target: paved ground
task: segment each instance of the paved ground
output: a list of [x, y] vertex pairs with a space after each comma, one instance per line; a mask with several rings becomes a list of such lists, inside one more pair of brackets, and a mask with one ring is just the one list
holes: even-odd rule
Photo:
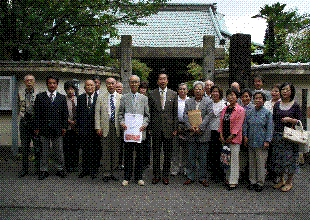
[[[21, 162], [0, 161], [0, 219], [128, 219], [257, 219], [310, 219], [310, 165], [305, 165], [295, 179], [295, 187], [289, 192], [285, 193], [271, 189], [272, 182], [267, 182], [267, 189], [260, 193], [246, 190], [246, 184], [240, 184], [238, 189], [229, 192], [220, 183], [211, 183], [210, 187], [206, 188], [197, 183], [186, 187], [182, 185], [185, 180], [183, 176], [171, 177], [171, 184], [166, 186], [161, 183], [155, 185], [151, 185], [152, 171], [149, 169], [144, 173], [146, 184], [143, 188], [131, 182], [127, 187], [121, 187], [121, 181], [104, 183], [98, 179], [93, 180], [89, 178], [77, 179], [77, 173], [70, 174], [66, 179], [61, 179], [53, 173], [47, 179], [40, 181], [32, 174], [20, 179], [16, 176], [21, 166]], [[118, 174], [121, 180], [123, 172]]]

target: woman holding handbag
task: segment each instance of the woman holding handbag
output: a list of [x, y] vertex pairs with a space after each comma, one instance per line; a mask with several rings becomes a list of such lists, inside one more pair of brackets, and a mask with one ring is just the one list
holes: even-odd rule
[[[301, 113], [300, 106], [294, 101], [295, 93], [295, 87], [291, 84], [287, 83], [283, 83], [280, 87], [280, 91], [281, 101], [276, 103], [275, 103], [273, 111], [273, 118], [275, 130], [274, 131], [274, 148], [272, 154], [273, 167], [273, 171], [280, 177], [280, 182], [274, 185], [274, 189], [281, 189], [281, 191], [285, 192], [289, 191], [292, 187], [292, 183], [294, 175], [299, 169], [298, 163], [299, 155], [299, 145], [292, 142], [282, 138], [283, 136], [284, 127], [294, 127], [301, 118]], [[283, 180], [286, 173], [288, 176], [287, 181]]]
[[237, 102], [240, 93], [233, 88], [227, 90], [226, 94], [227, 100], [230, 104], [226, 107], [224, 107], [222, 112], [219, 131], [220, 135], [220, 139], [222, 143], [226, 145], [230, 148], [231, 154], [230, 170], [226, 173], [226, 177], [228, 188], [228, 190], [232, 190], [236, 188], [239, 178], [239, 157], [240, 145], [242, 142], [242, 127], [245, 116], [245, 112], [244, 108], [240, 106]]

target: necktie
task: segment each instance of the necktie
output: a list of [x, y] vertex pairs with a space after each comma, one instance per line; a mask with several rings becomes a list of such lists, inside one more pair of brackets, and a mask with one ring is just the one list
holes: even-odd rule
[[71, 99], [72, 105], [72, 110], [73, 120], [75, 120], [76, 116], [76, 106], [73, 99]]
[[91, 100], [91, 96], [88, 96], [88, 108], [91, 108], [91, 103], [92, 105]]
[[160, 97], [161, 105], [162, 109], [164, 109], [164, 91], [160, 91], [161, 95], [160, 93]]
[[115, 110], [114, 99], [114, 95], [111, 95], [110, 102], [111, 116], [111, 120], [114, 125], [115, 123]]
[[54, 98], [52, 92], [50, 95], [50, 99], [53, 104]]
[[133, 103], [135, 106], [136, 98], [136, 94], [133, 94]]

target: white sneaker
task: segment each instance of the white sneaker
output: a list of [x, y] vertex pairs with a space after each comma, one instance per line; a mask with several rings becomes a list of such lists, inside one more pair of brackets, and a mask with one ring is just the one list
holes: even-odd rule
[[146, 185], [145, 184], [143, 180], [139, 180], [138, 183], [138, 185], [142, 186]]
[[127, 186], [129, 182], [127, 180], [123, 180], [122, 184], [123, 186]]

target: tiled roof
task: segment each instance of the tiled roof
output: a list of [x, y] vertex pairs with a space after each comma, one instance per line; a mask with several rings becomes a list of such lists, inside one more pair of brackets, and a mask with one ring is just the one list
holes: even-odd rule
[[[216, 12], [216, 8], [214, 4], [186, 4], [179, 4], [176, 6], [183, 6], [182, 10], [168, 10], [163, 8], [157, 13], [139, 20], [148, 24], [145, 26], [137, 26], [126, 24], [120, 24], [116, 26], [118, 30], [119, 35], [132, 35], [133, 46], [152, 47], [203, 47], [203, 35], [215, 35], [215, 46], [218, 48], [226, 48], [229, 41], [227, 37], [224, 45], [220, 45], [220, 40], [222, 40], [222, 44], [225, 38], [222, 34], [230, 35], [228, 32], [223, 18], [224, 16]], [[110, 39], [110, 44], [113, 45], [120, 43], [120, 39]], [[177, 4], [167, 4], [171, 7]]]

